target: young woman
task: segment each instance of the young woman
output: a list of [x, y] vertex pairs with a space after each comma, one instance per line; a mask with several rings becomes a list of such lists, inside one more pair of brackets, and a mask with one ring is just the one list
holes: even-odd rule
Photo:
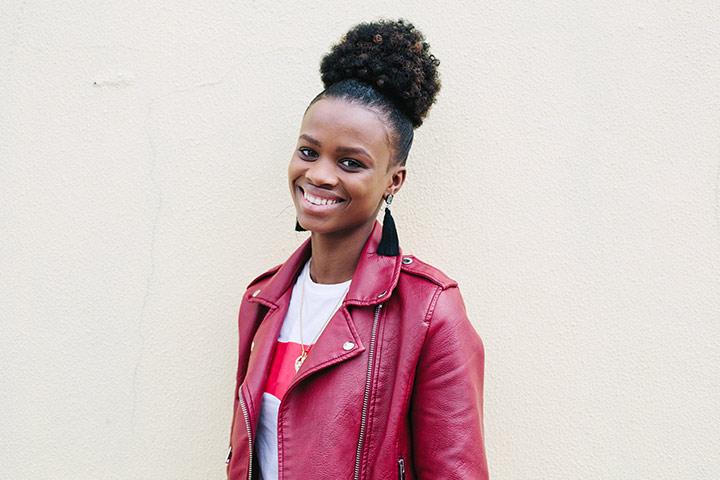
[[[340, 479], [460, 479], [483, 480], [488, 478], [483, 432], [483, 345], [466, 314], [457, 283], [437, 269], [401, 251], [388, 207], [406, 180], [406, 161], [415, 129], [420, 126], [439, 90], [438, 63], [421, 33], [406, 21], [380, 21], [356, 25], [320, 62], [324, 90], [311, 101], [303, 117], [297, 143], [288, 168], [289, 189], [297, 212], [296, 229], [310, 231], [310, 237], [284, 262], [252, 280], [241, 302], [239, 313], [239, 355], [227, 471], [229, 479], [335, 480]], [[383, 202], [386, 206], [382, 226], [376, 219]]]

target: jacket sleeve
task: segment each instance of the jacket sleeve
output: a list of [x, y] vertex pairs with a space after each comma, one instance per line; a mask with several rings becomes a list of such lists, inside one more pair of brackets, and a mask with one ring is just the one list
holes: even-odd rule
[[[237, 316], [238, 347], [237, 352], [237, 363], [235, 375], [233, 405], [233, 411], [229, 434], [228, 447], [225, 460], [226, 466], [226, 472], [229, 476], [229, 463], [232, 456], [233, 443], [232, 445], [234, 427], [236, 423], [236, 418], [238, 414], [239, 398], [239, 394], [240, 386], [245, 375], [249, 356], [249, 351], [244, 351], [242, 348], [241, 336], [243, 333], [241, 321], [242, 323], [245, 316], [247, 307], [245, 300], [240, 303]], [[246, 293], [243, 298], [247, 298], [247, 291]]]
[[415, 476], [418, 480], [443, 479], [462, 479], [485, 480], [489, 478], [485, 449], [483, 415], [484, 349], [481, 338], [467, 317], [463, 300], [457, 287], [453, 286], [439, 292], [430, 308], [428, 329], [419, 359], [410, 405]]
[[[235, 375], [234, 389], [233, 412], [229, 433], [228, 448], [225, 460], [226, 466], [226, 477], [229, 478], [229, 465], [232, 454], [232, 445], [233, 431], [235, 423], [239, 401], [238, 393], [240, 384], [240, 371], [242, 363], [242, 352], [238, 350], [237, 365]], [[240, 321], [242, 309], [242, 301], [238, 313], [238, 327]]]

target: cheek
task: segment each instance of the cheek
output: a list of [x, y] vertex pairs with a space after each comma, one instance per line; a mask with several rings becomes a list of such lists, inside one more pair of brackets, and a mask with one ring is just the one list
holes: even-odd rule
[[287, 186], [288, 184], [290, 194], [295, 202], [295, 182], [302, 174], [302, 170], [298, 164], [297, 160], [293, 157], [290, 161], [288, 167]]
[[301, 174], [302, 170], [298, 160], [293, 156], [290, 161], [288, 165], [288, 178], [291, 183], [295, 179]]
[[373, 177], [374, 178], [368, 178], [353, 183], [351, 192], [354, 202], [358, 204], [362, 209], [371, 211], [374, 210], [382, 195], [383, 187], [381, 179]]

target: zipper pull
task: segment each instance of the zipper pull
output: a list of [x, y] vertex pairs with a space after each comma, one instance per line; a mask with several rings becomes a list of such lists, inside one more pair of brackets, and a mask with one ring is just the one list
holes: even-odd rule
[[225, 464], [229, 464], [232, 454], [232, 446], [229, 446], [226, 457], [225, 462]]
[[398, 476], [399, 480], [404, 480], [405, 478], [405, 466], [404, 459], [405, 458], [401, 457], [398, 460]]

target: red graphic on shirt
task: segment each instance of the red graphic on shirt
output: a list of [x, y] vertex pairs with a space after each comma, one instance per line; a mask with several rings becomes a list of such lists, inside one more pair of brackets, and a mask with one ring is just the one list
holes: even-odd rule
[[[278, 341], [268, 377], [266, 382], [264, 391], [272, 395], [281, 400], [283, 397], [296, 373], [295, 368], [295, 361], [301, 353], [301, 344], [294, 342], [286, 342]], [[309, 351], [313, 345], [305, 345], [305, 350]]]

